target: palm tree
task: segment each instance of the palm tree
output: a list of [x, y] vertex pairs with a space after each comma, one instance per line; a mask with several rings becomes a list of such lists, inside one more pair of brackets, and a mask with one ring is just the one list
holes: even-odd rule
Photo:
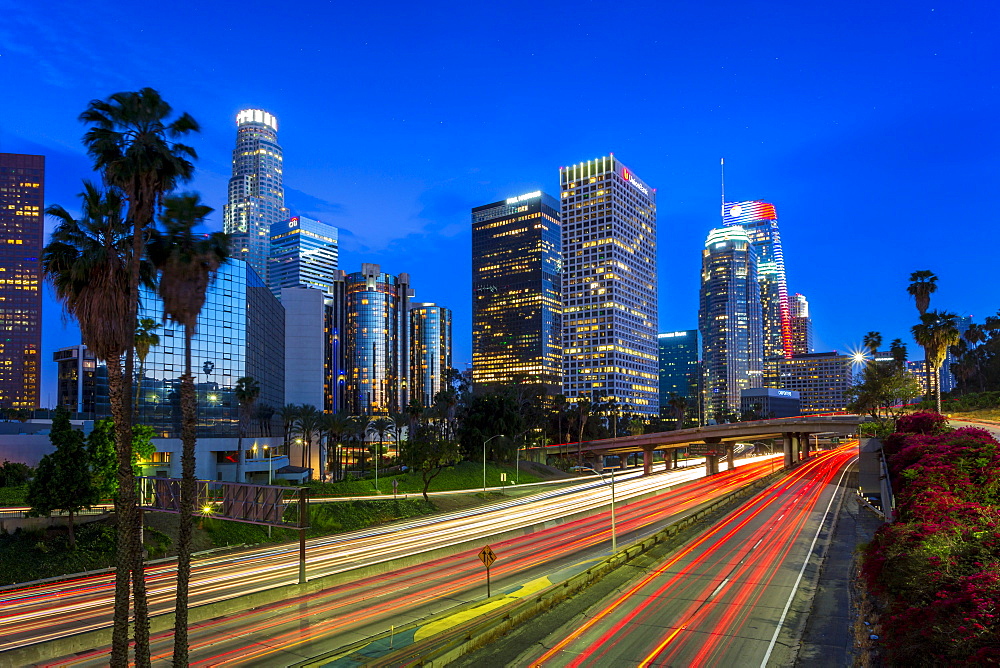
[[345, 412], [341, 411], [333, 414], [324, 414], [321, 420], [321, 427], [326, 436], [327, 462], [337, 462], [332, 468], [336, 477], [342, 477], [341, 459], [338, 455], [338, 447], [341, 443], [350, 426], [350, 416]]
[[362, 476], [364, 475], [364, 465], [365, 461], [364, 452], [364, 446], [366, 438], [369, 421], [367, 417], [363, 416], [351, 416], [348, 434], [358, 445], [360, 468]]
[[676, 393], [670, 393], [667, 405], [673, 410], [676, 420], [675, 429], [682, 429], [684, 417], [687, 409], [687, 399], [684, 397]]
[[290, 453], [290, 444], [291, 436], [294, 432], [294, 426], [298, 417], [299, 405], [290, 403], [276, 410], [282, 422], [283, 432], [283, 443], [286, 453]]
[[151, 348], [160, 345], [159, 335], [154, 332], [163, 326], [151, 318], [141, 318], [138, 322], [135, 331], [134, 345], [136, 358], [138, 359], [139, 367], [136, 384], [134, 411], [133, 416], [138, 418], [138, 410], [141, 394], [141, 387], [144, 374], [144, 364]]
[[259, 432], [261, 436], [268, 437], [272, 435], [271, 423], [272, 419], [276, 413], [276, 409], [268, 403], [261, 403], [257, 405], [255, 417], [258, 423]]
[[931, 311], [921, 315], [921, 323], [912, 327], [912, 331], [915, 341], [925, 349], [925, 362], [928, 374], [928, 389], [934, 393], [937, 413], [941, 412], [940, 382], [931, 383], [933, 369], [933, 378], [938, 379], [941, 367], [946, 357], [949, 347], [958, 343], [960, 336], [957, 326], [957, 315], [952, 313]]
[[245, 482], [243, 472], [242, 440], [247, 433], [254, 406], [260, 395], [260, 385], [253, 377], [247, 376], [238, 379], [234, 388], [234, 394], [239, 406], [239, 420], [237, 460], [237, 482]]
[[897, 338], [890, 343], [890, 354], [892, 355], [894, 363], [901, 369], [905, 367], [908, 355], [907, 347], [906, 346], [901, 339]]
[[371, 447], [374, 458], [375, 474], [375, 484], [376, 492], [378, 492], [378, 468], [379, 460], [382, 450], [382, 444], [385, 440], [386, 434], [392, 432], [394, 427], [394, 423], [392, 419], [387, 417], [379, 417], [372, 420], [367, 426], [367, 433], [378, 437], [378, 440]]
[[[125, 381], [120, 359], [133, 346], [135, 319], [128, 317], [134, 299], [130, 290], [132, 248], [129, 231], [123, 220], [124, 199], [117, 190], [103, 191], [91, 183], [85, 181], [81, 205], [81, 218], [77, 221], [60, 205], [52, 205], [45, 212], [59, 221], [50, 242], [43, 250], [42, 264], [45, 275], [52, 282], [56, 296], [70, 315], [78, 321], [83, 341], [96, 357], [107, 364], [109, 393], [116, 427], [128, 417]], [[141, 572], [141, 548], [139, 544], [137, 501], [133, 482], [131, 437], [123, 439], [116, 431], [116, 443], [118, 492], [115, 496], [115, 508], [119, 533], [115, 593], [112, 665], [125, 666], [128, 657], [129, 585], [137, 553]], [[136, 601], [137, 616], [144, 610], [144, 587], [139, 586]], [[151, 280], [147, 265], [142, 265], [146, 282]]]
[[[82, 141], [107, 186], [120, 192], [128, 206], [125, 223], [132, 235], [131, 268], [128, 272], [127, 300], [124, 312], [112, 314], [122, 319], [115, 327], [133, 329], [137, 318], [138, 294], [145, 237], [164, 194], [192, 178], [195, 152], [191, 147], [171, 140], [199, 130], [197, 122], [186, 113], [170, 122], [171, 108], [151, 87], [136, 91], [115, 93], [106, 100], [92, 100], [79, 119], [90, 126]], [[109, 380], [112, 415], [115, 423], [120, 477], [129, 472], [128, 485], [119, 485], [120, 503], [116, 502], [120, 530], [116, 574], [116, 599], [110, 664], [115, 668], [128, 665], [128, 576], [119, 576], [126, 568], [131, 571], [135, 612], [135, 661], [138, 666], [149, 665], [149, 628], [139, 523], [141, 519], [136, 507], [136, 495], [124, 489], [131, 485], [131, 392], [112, 394]], [[124, 376], [132, 382], [134, 349], [130, 341], [126, 349]]]
[[872, 358], [869, 362], [874, 362], [874, 360], [877, 355], [883, 340], [882, 335], [876, 331], [871, 331], [863, 336], [863, 345], [869, 352]]
[[577, 400], [577, 410], [578, 444], [578, 466], [582, 466], [582, 440], [584, 431], [592, 406], [591, 400], [584, 398]]
[[397, 456], [400, 454], [400, 442], [405, 429], [409, 427], [409, 416], [403, 413], [394, 413], [391, 417], [393, 424], [392, 432], [395, 441]]
[[984, 382], [980, 360], [981, 356], [980, 354], [979, 345], [988, 340], [987, 332], [983, 325], [975, 323], [970, 323], [963, 335], [963, 339], [970, 345], [970, 355], [974, 357], [975, 371], [979, 379], [980, 391], [984, 391]]
[[207, 235], [195, 234], [193, 230], [213, 209], [200, 203], [199, 195], [188, 193], [166, 198], [161, 219], [164, 230], [150, 229], [147, 250], [150, 259], [160, 274], [158, 291], [163, 303], [164, 318], [181, 325], [184, 330], [184, 372], [180, 380], [180, 398], [182, 418], [182, 478], [180, 500], [180, 520], [178, 544], [178, 567], [173, 660], [175, 666], [186, 666], [188, 655], [187, 619], [193, 519], [196, 491], [195, 460], [197, 401], [192, 364], [192, 344], [196, 331], [197, 320], [205, 301], [209, 285], [221, 266], [229, 259], [229, 236], [218, 232]]
[[937, 288], [936, 284], [937, 276], [928, 270], [922, 270], [911, 273], [910, 278], [910, 283], [906, 291], [914, 298], [916, 306], [921, 316], [924, 315], [929, 307], [930, 299], [930, 295], [935, 292]]
[[296, 419], [293, 428], [296, 433], [298, 433], [302, 440], [302, 464], [303, 468], [311, 468], [311, 457], [313, 440], [313, 436], [319, 431], [320, 420], [321, 414], [315, 406], [307, 404], [300, 404], [298, 408]]
[[553, 409], [556, 414], [557, 422], [557, 428], [558, 432], [554, 443], [562, 443], [564, 438], [562, 430], [562, 423], [567, 403], [567, 399], [565, 395], [561, 394], [556, 394], [553, 400]]

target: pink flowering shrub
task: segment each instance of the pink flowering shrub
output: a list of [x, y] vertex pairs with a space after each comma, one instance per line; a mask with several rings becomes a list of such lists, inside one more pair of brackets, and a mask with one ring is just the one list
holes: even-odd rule
[[881, 527], [867, 547], [861, 572], [870, 587], [890, 601], [883, 623], [889, 657], [893, 665], [940, 666], [969, 666], [1000, 665], [1000, 445], [988, 432], [974, 427], [948, 431], [936, 414], [914, 414], [908, 422], [901, 419], [897, 425], [910, 431], [896, 433], [885, 440], [893, 445], [889, 466], [897, 504], [898, 522]]

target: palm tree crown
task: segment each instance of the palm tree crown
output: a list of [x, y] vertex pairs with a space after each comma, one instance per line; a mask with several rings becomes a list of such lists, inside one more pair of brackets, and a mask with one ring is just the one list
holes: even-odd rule
[[936, 291], [937, 287], [936, 282], [938, 277], [929, 270], [914, 271], [910, 276], [910, 283], [906, 290], [914, 299], [920, 315], [924, 315], [929, 307], [930, 299], [930, 295]]

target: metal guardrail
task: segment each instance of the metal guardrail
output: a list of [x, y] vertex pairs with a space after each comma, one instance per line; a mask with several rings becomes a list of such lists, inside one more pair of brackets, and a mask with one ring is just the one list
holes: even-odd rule
[[[32, 517], [30, 514], [30, 507], [10, 507], [8, 508], [0, 508], [0, 519], [15, 519]], [[89, 509], [83, 509], [73, 514], [77, 517], [82, 516], [91, 516], [107, 514], [113, 509], [113, 505], [109, 504], [102, 504]], [[69, 513], [62, 511], [55, 511], [47, 515], [39, 515], [35, 517], [68, 517]]]

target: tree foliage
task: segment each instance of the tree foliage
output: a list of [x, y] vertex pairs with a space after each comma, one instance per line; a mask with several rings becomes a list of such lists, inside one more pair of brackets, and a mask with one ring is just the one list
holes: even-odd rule
[[423, 425], [403, 443], [401, 453], [402, 459], [411, 469], [420, 472], [424, 486], [422, 492], [425, 500], [429, 500], [428, 491], [431, 483], [445, 468], [459, 459], [460, 454], [458, 445], [455, 441], [442, 438], [440, 431], [430, 426]]

